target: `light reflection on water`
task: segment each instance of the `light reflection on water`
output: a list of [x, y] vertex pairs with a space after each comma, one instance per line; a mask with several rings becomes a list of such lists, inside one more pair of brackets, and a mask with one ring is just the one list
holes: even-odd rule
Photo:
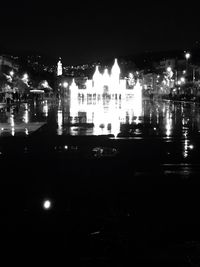
[[199, 135], [200, 131], [200, 109], [198, 104], [175, 103], [166, 101], [154, 101], [146, 100], [140, 101], [132, 96], [125, 99], [121, 99], [82, 97], [75, 99], [71, 99], [66, 98], [57, 100], [47, 100], [22, 104], [19, 106], [14, 106], [10, 108], [1, 108], [0, 113], [1, 134], [7, 128], [7, 132], [13, 135], [16, 134], [16, 125], [25, 124], [23, 132], [27, 134], [28, 125], [33, 122], [46, 122], [55, 134], [62, 135], [68, 134], [73, 135], [106, 135], [111, 134], [116, 137], [119, 133], [130, 134], [137, 136], [157, 135], [169, 139], [177, 136], [182, 138], [186, 142], [191, 134]]
[[[125, 100], [119, 99], [111, 99], [107, 98], [99, 99], [87, 99], [81, 98], [77, 99], [72, 99], [69, 105], [71, 122], [71, 126], [76, 123], [79, 123], [79, 127], [80, 126], [87, 123], [89, 124], [93, 123], [93, 128], [90, 134], [97, 135], [101, 135], [112, 134], [116, 136], [120, 131], [120, 124], [129, 124], [142, 122], [143, 111], [142, 106], [142, 101], [138, 102], [133, 96]], [[75, 135], [80, 133], [78, 130], [70, 133]], [[87, 131], [84, 133], [87, 134]]]
[[[199, 104], [164, 101], [140, 100], [133, 97], [127, 97], [126, 99], [94, 98], [79, 97], [78, 99], [71, 99], [67, 98], [41, 101], [36, 101], [13, 106], [9, 108], [5, 107], [0, 109], [0, 136], [30, 135], [35, 128], [32, 123], [45, 122], [47, 126], [47, 131], [59, 135], [111, 135], [117, 137], [135, 137], [139, 138], [154, 137], [162, 138], [169, 142], [176, 140], [181, 141], [181, 147], [174, 153], [179, 153], [183, 160], [187, 161], [196, 153], [197, 149], [195, 143], [195, 139], [199, 137], [200, 133], [200, 108]], [[173, 152], [169, 150], [165, 152], [169, 155]]]

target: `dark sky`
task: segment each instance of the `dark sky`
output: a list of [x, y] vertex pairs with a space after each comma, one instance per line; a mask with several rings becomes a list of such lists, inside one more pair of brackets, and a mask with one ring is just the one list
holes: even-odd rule
[[121, 1], [113, 3], [106, 1], [81, 2], [73, 1], [44, 1], [33, 0], [29, 1], [7, 1], [1, 4], [1, 31], [0, 46], [15, 51], [34, 51], [55, 57], [61, 56], [65, 64], [74, 64], [122, 55], [134, 54], [148, 50], [158, 51], [162, 50], [181, 49], [187, 49], [193, 47], [196, 42], [200, 40], [200, 21], [198, 11], [198, 7], [191, 2], [183, 2], [178, 5], [173, 1], [164, 1], [156, 2], [150, 1], [149, 3], [132, 1], [126, 2]]

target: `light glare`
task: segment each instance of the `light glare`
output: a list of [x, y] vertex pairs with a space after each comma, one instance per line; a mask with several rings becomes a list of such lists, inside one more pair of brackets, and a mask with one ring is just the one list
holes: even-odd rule
[[45, 200], [43, 203], [43, 208], [47, 210], [51, 208], [51, 201], [49, 200]]

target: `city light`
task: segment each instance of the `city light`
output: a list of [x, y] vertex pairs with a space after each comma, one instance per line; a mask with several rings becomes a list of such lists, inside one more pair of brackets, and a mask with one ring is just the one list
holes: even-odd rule
[[52, 205], [50, 200], [45, 200], [43, 203], [43, 209], [48, 210], [51, 208], [51, 204]]
[[12, 69], [9, 74], [10, 74], [11, 77], [15, 76], [14, 75], [14, 71]]
[[169, 72], [169, 74], [172, 70], [173, 69], [169, 66], [168, 68], [167, 66], [167, 72]]
[[188, 60], [191, 56], [191, 55], [188, 51], [185, 55], [185, 58]]
[[29, 74], [25, 73], [22, 78], [23, 80], [27, 80], [28, 79], [28, 75]]
[[25, 73], [22, 78], [22, 81], [27, 84], [28, 82], [29, 77], [27, 73]]
[[64, 88], [67, 88], [68, 87], [68, 83], [66, 82], [64, 82], [63, 85]]
[[180, 78], [181, 83], [185, 83], [185, 78], [183, 77]]
[[189, 147], [191, 150], [194, 149], [194, 145], [189, 145]]
[[48, 88], [49, 86], [48, 82], [46, 80], [42, 82], [42, 86], [45, 88]]

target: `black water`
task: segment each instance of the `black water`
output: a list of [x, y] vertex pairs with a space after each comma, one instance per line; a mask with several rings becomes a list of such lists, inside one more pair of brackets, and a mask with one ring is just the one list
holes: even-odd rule
[[[1, 174], [0, 191], [1, 231], [2, 257], [9, 261], [30, 264], [30, 262], [47, 264], [51, 263], [59, 265], [63, 261], [65, 265], [94, 266], [113, 266], [117, 264], [124, 266], [131, 264], [137, 266], [146, 266], [150, 264], [158, 266], [199, 266], [200, 224], [199, 212], [200, 196], [200, 184], [199, 180], [200, 168], [199, 159], [200, 151], [199, 126], [198, 119], [199, 109], [198, 105], [190, 103], [154, 102], [145, 102], [142, 115], [139, 122], [135, 123], [134, 113], [130, 123], [120, 124], [121, 138], [83, 134], [83, 129], [80, 135], [70, 135], [68, 130], [71, 126], [65, 117], [59, 131], [59, 124], [56, 120], [58, 106], [51, 104], [47, 118], [42, 112], [40, 119], [48, 121], [46, 125], [34, 133], [27, 135], [21, 135], [17, 133], [13, 136], [4, 133], [0, 140], [0, 162]], [[49, 199], [52, 205], [48, 211], [43, 208], [43, 201]], [[79, 127], [83, 127], [79, 120]], [[30, 110], [30, 116], [34, 116]]]

